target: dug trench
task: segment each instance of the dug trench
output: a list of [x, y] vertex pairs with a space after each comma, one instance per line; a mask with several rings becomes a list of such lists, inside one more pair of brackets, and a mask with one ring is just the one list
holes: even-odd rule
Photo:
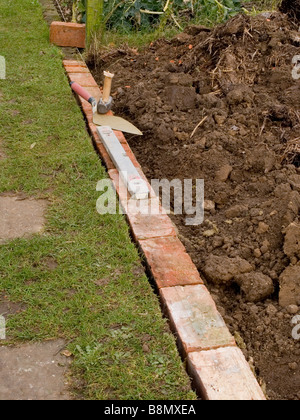
[[300, 343], [298, 335], [293, 334], [300, 309], [300, 223], [298, 218], [300, 206], [300, 83], [294, 56], [300, 55], [300, 41], [299, 24], [280, 12], [252, 17], [240, 15], [213, 29], [192, 25], [170, 41], [163, 39], [155, 42], [142, 52], [126, 47], [122, 49], [111, 49], [89, 55], [88, 64], [98, 84], [102, 84], [104, 69], [116, 73], [114, 83], [115, 113], [129, 119], [145, 133], [143, 137], [126, 136], [148, 179], [205, 179], [205, 220], [200, 226], [185, 226], [185, 215], [171, 215], [182, 240], [201, 274], [229, 328], [256, 374], [269, 399], [300, 400]]

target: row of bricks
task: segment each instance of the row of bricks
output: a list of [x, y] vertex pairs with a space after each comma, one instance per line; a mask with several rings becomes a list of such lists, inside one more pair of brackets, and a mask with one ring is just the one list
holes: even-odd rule
[[[93, 124], [91, 107], [84, 100], [80, 99], [81, 106], [88, 122], [89, 129], [95, 144], [108, 170], [109, 176], [118, 194], [120, 203], [128, 220], [134, 239], [144, 256], [149, 270], [159, 291], [164, 312], [170, 321], [171, 327], [177, 338], [179, 349], [187, 361], [187, 368], [198, 390], [205, 399], [214, 400], [265, 400], [264, 395], [241, 350], [237, 347], [235, 342], [200, 276], [198, 271], [177, 235], [176, 229], [168, 216], [161, 207], [159, 201], [148, 183], [151, 192], [149, 200], [145, 200], [147, 206], [154, 204], [160, 209], [159, 214], [146, 214], [137, 211], [137, 206], [130, 199], [129, 194], [107, 152], [102, 144], [95, 125]], [[87, 69], [84, 63], [68, 61], [64, 64], [70, 80], [79, 82], [96, 98], [100, 97], [101, 92], [94, 79], [90, 73], [79, 69]], [[115, 133], [143, 178], [148, 182], [140, 167], [123, 134], [116, 131]]]

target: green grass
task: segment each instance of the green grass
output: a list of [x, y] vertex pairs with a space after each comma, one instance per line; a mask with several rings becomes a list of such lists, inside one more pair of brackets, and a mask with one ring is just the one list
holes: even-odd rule
[[[19, 0], [15, 2], [0, 0], [1, 27], [0, 32], [0, 54], [6, 58], [7, 80], [0, 80], [0, 142], [7, 158], [0, 161], [0, 192], [23, 192], [29, 197], [48, 199], [47, 221], [44, 232], [27, 239], [17, 239], [0, 246], [0, 297], [2, 293], [12, 302], [21, 302], [24, 306], [24, 311], [7, 317], [8, 340], [2, 344], [7, 344], [63, 338], [68, 342], [68, 349], [75, 355], [71, 370], [78, 395], [86, 399], [196, 399], [177, 351], [174, 338], [161, 314], [159, 303], [146, 278], [136, 249], [130, 240], [127, 224], [122, 216], [101, 216], [96, 212], [97, 182], [107, 176], [96, 155], [86, 131], [82, 114], [70, 90], [62, 65], [62, 60], [59, 50], [49, 44], [49, 31], [43, 19], [40, 5], [37, 0]], [[56, 263], [50, 268], [49, 260]]]

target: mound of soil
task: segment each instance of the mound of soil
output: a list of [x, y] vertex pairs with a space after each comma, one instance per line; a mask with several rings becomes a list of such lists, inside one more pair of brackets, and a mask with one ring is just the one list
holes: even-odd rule
[[171, 41], [159, 40], [141, 53], [127, 48], [108, 51], [90, 57], [90, 67], [98, 83], [102, 84], [102, 71], [108, 69], [117, 74], [114, 81], [115, 113], [133, 121], [144, 133], [144, 138], [127, 137], [148, 179], [205, 179], [205, 222], [199, 226], [185, 226], [185, 215], [172, 217], [189, 252], [211, 291], [220, 311], [248, 360], [252, 363], [260, 381], [270, 399], [300, 399], [300, 342], [292, 335], [294, 318], [300, 309], [300, 225], [298, 217], [300, 206], [300, 83], [293, 72], [293, 56], [299, 55], [300, 37], [297, 25], [281, 12], [253, 17], [240, 15], [213, 30], [200, 26], [191, 26]]

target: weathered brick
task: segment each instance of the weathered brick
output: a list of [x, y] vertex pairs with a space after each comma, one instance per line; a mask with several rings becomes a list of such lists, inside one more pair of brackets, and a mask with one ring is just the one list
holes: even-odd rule
[[50, 30], [50, 42], [56, 45], [63, 47], [72, 47], [85, 48], [85, 24], [72, 23], [55, 21], [51, 23]]
[[87, 67], [75, 66], [66, 66], [65, 68], [68, 73], [89, 73], [89, 69]]
[[[151, 197], [146, 200], [131, 200], [130, 194], [128, 193], [127, 188], [119, 176], [119, 172], [115, 169], [109, 170], [109, 175], [113, 182], [113, 184], [119, 196], [120, 203], [130, 225], [135, 240], [139, 240], [153, 238], [168, 236], [176, 236], [176, 230], [169, 217], [164, 212], [157, 197]], [[151, 214], [151, 210], [153, 207], [158, 214]]]
[[91, 123], [88, 124], [90, 133], [93, 139], [94, 144], [107, 170], [111, 170], [112, 169], [116, 170], [115, 166], [105, 148], [98, 134], [97, 130], [96, 125], [95, 125]]
[[85, 88], [90, 87], [94, 87], [98, 88], [98, 86], [92, 75], [89, 73], [68, 73], [69, 79], [74, 82], [76, 82]]
[[140, 168], [140, 165], [137, 160], [135, 156], [127, 142], [125, 143], [122, 144], [122, 145], [127, 155], [130, 159], [133, 164], [136, 168]]
[[[171, 236], [176, 236], [176, 230], [173, 224], [170, 219], [166, 214], [162, 214], [148, 215], [149, 214], [136, 213], [136, 211], [131, 211], [130, 206], [127, 213], [127, 217], [135, 240], [139, 240], [153, 238]], [[157, 207], [157, 203], [158, 199], [154, 198], [148, 200], [149, 206], [153, 205]]]
[[197, 388], [205, 400], [266, 400], [262, 390], [257, 381], [240, 349], [236, 347], [226, 347], [212, 350], [189, 353], [187, 359], [187, 365], [189, 373], [192, 377]]
[[122, 205], [124, 209], [129, 199], [130, 199], [130, 195], [127, 189], [127, 188], [119, 176], [119, 171], [116, 169], [113, 169], [109, 170], [109, 175], [113, 183], [115, 189], [118, 194], [121, 205]]
[[88, 122], [88, 124], [92, 124], [93, 122], [93, 111], [91, 105], [86, 101], [82, 100], [81, 105], [83, 111], [86, 118]]
[[148, 265], [158, 288], [199, 284], [203, 284], [203, 282], [196, 267], [189, 256], [180, 240], [176, 237], [169, 237], [167, 238], [157, 238], [139, 241], [139, 245], [146, 258], [147, 265]]
[[[138, 167], [137, 166], [137, 171], [138, 171], [141, 177], [147, 184], [150, 192], [149, 195], [150, 198], [155, 198], [157, 197], [155, 192], [148, 180], [144, 173], [143, 174], [142, 168]], [[166, 214], [165, 210], [164, 213], [165, 214]]]
[[[123, 132], [115, 130], [114, 132], [121, 144], [128, 144], [124, 135]], [[113, 113], [111, 112], [108, 114], [113, 115]]]
[[115, 169], [115, 166], [105, 148], [101, 141], [102, 140], [96, 140], [95, 143], [95, 145], [105, 166], [107, 170]]
[[90, 103], [89, 103], [85, 100], [81, 98], [80, 99], [81, 103], [81, 107], [83, 111], [86, 115], [87, 112], [88, 114], [93, 113], [92, 111], [92, 107]]
[[217, 348], [227, 346], [234, 346], [236, 342], [226, 326], [224, 321], [218, 312], [215, 304], [207, 288], [203, 285], [194, 285], [192, 286], [160, 288], [160, 293], [164, 307], [171, 321], [171, 325], [177, 336], [179, 345], [184, 353]]
[[87, 68], [87, 67], [84, 61], [70, 60], [63, 60], [63, 64], [65, 68], [70, 67], [82, 67]]
[[[155, 205], [155, 209], [161, 214], [163, 214], [163, 210], [160, 205], [159, 201], [155, 195], [151, 195], [151, 187], [149, 186], [150, 191], [150, 195], [149, 200], [138, 200], [140, 201], [132, 200], [131, 202], [131, 197], [128, 191], [126, 186], [123, 181], [119, 176], [119, 171], [114, 167], [113, 170], [109, 171], [109, 175], [113, 182], [113, 184], [119, 196], [120, 202], [123, 208], [124, 214], [130, 213], [132, 217], [134, 212], [147, 211], [151, 209], [150, 205]], [[137, 171], [141, 173], [141, 177], [145, 180], [141, 170]]]
[[[88, 86], [84, 88], [86, 89], [85, 90], [90, 93], [90, 95], [96, 99], [97, 101], [99, 100], [101, 96], [101, 92], [99, 88], [100, 87]], [[86, 102], [84, 99], [82, 100]], [[90, 103], [89, 106], [91, 106]]]

